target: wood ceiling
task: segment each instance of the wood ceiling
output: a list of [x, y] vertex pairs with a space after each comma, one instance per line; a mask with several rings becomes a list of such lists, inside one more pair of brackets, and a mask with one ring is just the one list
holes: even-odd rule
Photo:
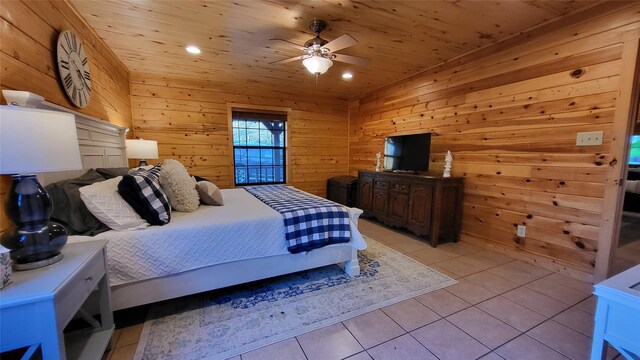
[[[221, 0], [213, 1], [119, 1], [115, 0], [99, 1], [71, 0], [72, 4], [128, 68], [133, 73], [159, 74], [168, 77], [209, 80], [218, 82], [293, 89], [297, 91], [343, 98], [353, 98], [440, 63], [519, 33], [524, 30], [594, 5], [591, 1], [379, 1], [320, 0], [296, 1]], [[309, 21], [315, 18], [326, 20], [329, 26], [321, 35], [329, 41], [347, 33], [356, 38], [360, 43], [338, 53], [371, 58], [369, 65], [358, 66], [335, 62], [332, 68], [317, 80], [307, 72], [300, 61], [284, 64], [269, 64], [298, 54], [299, 50], [283, 42], [269, 40], [278, 38], [301, 44], [315, 36], [308, 28]], [[189, 44], [198, 45], [203, 51], [197, 56], [187, 54], [183, 48]], [[345, 71], [353, 72], [354, 78], [348, 81], [342, 80], [340, 75]]]

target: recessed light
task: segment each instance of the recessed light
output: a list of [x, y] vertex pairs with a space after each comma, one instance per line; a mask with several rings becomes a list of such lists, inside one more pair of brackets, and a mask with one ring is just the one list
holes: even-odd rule
[[191, 45], [185, 48], [187, 52], [191, 53], [192, 54], [200, 54], [201, 52], [201, 51], [198, 47]]
[[342, 75], [343, 80], [344, 79], [351, 79], [353, 76], [353, 74], [348, 72], [344, 73]]

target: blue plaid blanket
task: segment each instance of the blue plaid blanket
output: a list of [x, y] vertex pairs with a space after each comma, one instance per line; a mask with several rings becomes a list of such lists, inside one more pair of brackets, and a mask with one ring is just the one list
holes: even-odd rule
[[307, 251], [336, 243], [345, 243], [350, 241], [350, 225], [348, 211], [343, 207], [331, 201], [315, 197], [292, 187], [284, 185], [245, 186], [248, 192], [275, 210], [282, 214], [284, 220], [288, 252], [297, 253]]

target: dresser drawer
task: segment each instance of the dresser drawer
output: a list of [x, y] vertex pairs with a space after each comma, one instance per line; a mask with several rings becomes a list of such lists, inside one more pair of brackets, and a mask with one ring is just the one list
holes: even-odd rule
[[105, 276], [106, 268], [105, 262], [104, 249], [98, 251], [79, 269], [64, 283], [63, 288], [55, 302], [66, 305], [59, 309], [58, 320], [65, 324], [72, 318], [76, 311], [85, 301], [89, 295], [96, 287], [101, 279]]
[[386, 180], [375, 179], [374, 182], [374, 188], [379, 189], [384, 189], [388, 188], [389, 184], [390, 183]]
[[407, 194], [409, 193], [410, 181], [404, 180], [392, 180], [390, 190], [394, 192], [399, 193]]

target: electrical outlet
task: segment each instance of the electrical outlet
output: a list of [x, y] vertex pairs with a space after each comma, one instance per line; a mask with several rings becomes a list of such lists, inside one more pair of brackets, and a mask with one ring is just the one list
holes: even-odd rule
[[518, 225], [517, 228], [517, 236], [523, 238], [526, 236], [526, 226], [524, 225]]
[[581, 132], [577, 133], [576, 144], [578, 146], [591, 146], [602, 145], [603, 137], [603, 131], [596, 131], [594, 132]]

